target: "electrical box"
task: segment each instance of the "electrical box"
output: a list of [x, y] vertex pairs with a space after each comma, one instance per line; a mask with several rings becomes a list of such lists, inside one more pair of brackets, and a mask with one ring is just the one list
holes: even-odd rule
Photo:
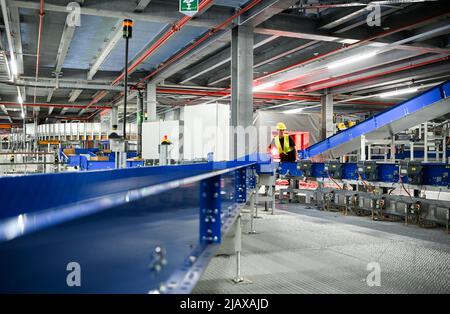
[[405, 161], [407, 162], [401, 162], [400, 167], [400, 174], [402, 178], [406, 177], [408, 181], [409, 184], [418, 185], [422, 184], [423, 180], [423, 174], [422, 176], [423, 167], [421, 163], [419, 162]]
[[357, 163], [357, 171], [360, 176], [364, 179], [368, 181], [377, 181], [378, 179], [378, 166], [376, 162], [374, 161], [362, 161]]
[[302, 160], [297, 163], [297, 169], [301, 171], [302, 171], [304, 177], [311, 177], [313, 176], [312, 172], [312, 168], [313, 164], [312, 164], [311, 160]]
[[342, 178], [342, 165], [340, 162], [336, 161], [328, 161], [327, 163], [326, 161], [324, 168], [324, 172], [329, 176], [333, 178], [340, 179]]

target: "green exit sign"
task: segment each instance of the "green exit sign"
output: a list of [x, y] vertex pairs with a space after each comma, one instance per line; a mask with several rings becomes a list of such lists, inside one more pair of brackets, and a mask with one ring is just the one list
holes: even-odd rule
[[199, 4], [199, 0], [179, 0], [179, 11], [184, 14], [189, 16], [193, 16], [194, 15], [198, 12]]

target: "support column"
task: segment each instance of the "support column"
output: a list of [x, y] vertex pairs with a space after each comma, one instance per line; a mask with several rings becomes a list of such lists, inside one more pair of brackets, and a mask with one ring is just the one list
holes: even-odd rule
[[366, 161], [366, 139], [364, 135], [361, 135], [361, 139], [360, 156], [360, 161]]
[[146, 111], [147, 115], [147, 121], [151, 122], [157, 120], [156, 108], [157, 104], [156, 89], [156, 84], [151, 83], [147, 83], [147, 107]]
[[231, 116], [230, 123], [231, 127], [230, 132], [230, 159], [237, 159], [253, 152], [251, 150], [256, 149], [256, 139], [251, 136], [246, 141], [245, 129], [252, 124], [253, 116], [253, 64], [254, 58], [253, 53], [254, 39], [253, 26], [237, 26], [232, 30], [231, 53]]
[[322, 130], [321, 134], [322, 140], [327, 138], [333, 135], [334, 134], [333, 113], [333, 95], [331, 94], [326, 94], [322, 96], [321, 97], [321, 104], [322, 126]]
[[113, 128], [113, 125], [118, 125], [118, 108], [119, 107], [115, 106], [113, 108], [112, 106], [111, 113], [110, 126], [110, 130], [114, 129]]
[[144, 101], [142, 92], [138, 92], [138, 101], [137, 120], [136, 118], [138, 135], [137, 147], [137, 151], [138, 157], [142, 157], [142, 126], [144, 115]]
[[396, 151], [395, 140], [395, 136], [396, 135], [392, 134], [391, 139], [390, 152], [391, 162], [395, 162], [395, 161], [396, 155], [395, 157]]
[[447, 149], [446, 144], [447, 136], [446, 138], [446, 134], [445, 132], [442, 144], [443, 151], [442, 156], [442, 162], [445, 163], [447, 162], [447, 158], [446, 151]]
[[424, 125], [424, 158], [424, 162], [428, 162], [428, 122], [425, 122]]

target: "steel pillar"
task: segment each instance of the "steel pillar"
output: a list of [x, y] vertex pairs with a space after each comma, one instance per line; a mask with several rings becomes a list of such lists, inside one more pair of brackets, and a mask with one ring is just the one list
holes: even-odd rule
[[424, 134], [423, 132], [424, 138], [424, 162], [428, 162], [428, 122], [425, 122], [424, 125]]
[[328, 94], [321, 96], [321, 102], [322, 130], [321, 134], [322, 140], [323, 140], [333, 135], [334, 134], [333, 115], [333, 95], [331, 94]]
[[136, 121], [137, 121], [138, 132], [137, 151], [139, 157], [142, 157], [142, 127], [144, 112], [144, 101], [142, 92], [139, 92], [138, 97], [138, 106], [137, 117]]
[[251, 153], [250, 148], [255, 146], [250, 143], [256, 140], [249, 136], [248, 142], [245, 138], [245, 132], [235, 132], [239, 129], [243, 130], [252, 125], [253, 115], [253, 68], [254, 58], [253, 54], [254, 40], [253, 27], [245, 25], [241, 25], [232, 29], [231, 54], [231, 131], [230, 142], [231, 159], [235, 159]]
[[118, 125], [118, 107], [114, 106], [116, 107], [112, 107], [111, 112], [110, 126], [110, 130], [114, 129], [113, 128], [113, 125]]
[[391, 162], [395, 162], [396, 156], [395, 157], [396, 151], [395, 140], [395, 136], [396, 135], [392, 134], [391, 139], [390, 152]]
[[147, 117], [147, 121], [156, 121], [157, 119], [156, 108], [157, 104], [156, 89], [156, 84], [149, 84], [151, 83], [147, 84], [147, 105], [146, 109]]

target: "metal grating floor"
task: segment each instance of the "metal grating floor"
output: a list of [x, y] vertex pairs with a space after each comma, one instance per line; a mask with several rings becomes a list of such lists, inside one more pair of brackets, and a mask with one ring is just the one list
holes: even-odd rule
[[[242, 294], [295, 293], [450, 293], [450, 236], [442, 229], [422, 229], [415, 226], [406, 226], [398, 222], [377, 222], [365, 217], [344, 216], [338, 213], [324, 212], [298, 204], [279, 205], [274, 216], [260, 212], [263, 218], [255, 220], [257, 235], [244, 234], [243, 239], [242, 266], [242, 275], [251, 282], [236, 285], [229, 280], [235, 276], [236, 256], [218, 256], [213, 259], [192, 293], [231, 293]], [[369, 262], [378, 262], [381, 269], [381, 285], [371, 287], [365, 282], [370, 271], [366, 269]], [[243, 214], [243, 231], [249, 231], [249, 214]]]

